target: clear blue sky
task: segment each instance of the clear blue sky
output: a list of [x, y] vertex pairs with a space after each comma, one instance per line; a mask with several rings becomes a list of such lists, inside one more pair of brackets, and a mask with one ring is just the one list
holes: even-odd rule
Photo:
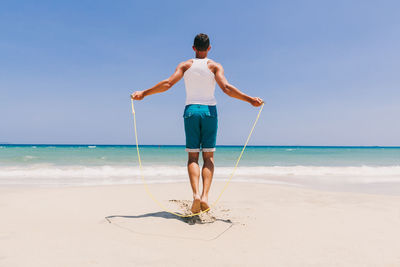
[[[0, 142], [21, 143], [68, 143], [129, 144], [134, 142], [129, 96], [131, 92], [147, 88], [172, 74], [177, 64], [194, 56], [191, 47], [194, 36], [201, 31], [210, 35], [212, 48], [209, 57], [223, 64], [228, 80], [246, 93], [264, 98], [266, 105], [252, 140], [252, 145], [400, 145], [400, 21], [398, 1], [107, 1], [72, 1], [2, 1], [0, 11]], [[137, 104], [139, 138], [142, 144], [184, 144], [184, 137], [182, 116], [185, 96], [183, 80], [166, 93], [152, 96]], [[217, 144], [243, 144], [258, 109], [225, 95], [217, 88], [220, 127]]]

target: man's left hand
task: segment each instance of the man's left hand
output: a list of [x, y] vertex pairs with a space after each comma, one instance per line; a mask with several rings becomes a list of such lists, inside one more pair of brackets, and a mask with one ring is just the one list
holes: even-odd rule
[[132, 94], [131, 95], [131, 99], [136, 100], [142, 100], [144, 98], [144, 94], [143, 91], [136, 91]]

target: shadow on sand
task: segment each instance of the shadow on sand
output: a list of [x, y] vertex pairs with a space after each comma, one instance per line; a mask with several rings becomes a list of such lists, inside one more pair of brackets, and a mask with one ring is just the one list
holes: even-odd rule
[[[111, 215], [104, 218], [108, 221], [108, 223], [115, 225], [115, 226], [133, 233], [145, 235], [160, 236], [171, 238], [187, 239], [194, 240], [211, 241], [217, 239], [230, 229], [234, 224], [230, 219], [218, 219], [211, 215], [206, 218], [201, 218], [201, 216], [185, 217], [180, 217], [170, 213], [163, 211], [158, 212], [136, 215]], [[173, 235], [162, 234], [150, 233], [141, 232], [136, 230], [114, 221], [111, 219], [118, 218], [131, 219], [152, 218], [150, 217], [157, 218], [170, 219], [177, 220], [190, 225], [201, 224], [211, 224], [218, 221], [228, 224], [225, 228], [214, 236], [210, 238], [198, 237], [193, 237]]]
[[199, 224], [206, 224], [213, 223], [217, 221], [220, 221], [226, 223], [232, 224], [232, 221], [229, 219], [219, 219], [212, 216], [211, 219], [206, 220], [202, 219], [199, 215], [191, 217], [180, 217], [176, 215], [163, 211], [159, 211], [161, 212], [156, 212], [143, 214], [139, 215], [112, 215], [105, 217], [106, 220], [110, 223], [111, 223], [111, 219], [116, 218], [136, 219], [152, 217], [159, 218], [169, 219], [173, 219], [186, 223], [190, 225]]

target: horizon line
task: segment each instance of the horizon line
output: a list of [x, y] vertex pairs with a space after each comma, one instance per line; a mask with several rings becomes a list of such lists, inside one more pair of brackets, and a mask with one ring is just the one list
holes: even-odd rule
[[[0, 146], [13, 146], [11, 145], [20, 146], [136, 146], [136, 144], [102, 144], [84, 143], [80, 143], [76, 144], [72, 143], [68, 144], [69, 143], [0, 143]], [[400, 146], [394, 145], [386, 145], [388, 146], [382, 145], [247, 145], [247, 147], [330, 147], [335, 148], [333, 147], [341, 148], [339, 147], [360, 148], [400, 148]], [[147, 146], [154, 146], [175, 147], [185, 147], [185, 145], [167, 144], [141, 144], [140, 147]], [[216, 145], [216, 147], [243, 147], [243, 145]]]

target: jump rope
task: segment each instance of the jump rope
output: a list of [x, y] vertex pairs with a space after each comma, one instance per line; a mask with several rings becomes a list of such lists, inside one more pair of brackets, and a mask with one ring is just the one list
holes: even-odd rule
[[[209, 211], [210, 207], [207, 209], [194, 214], [183, 214], [171, 211], [161, 202], [153, 195], [149, 188], [148, 184], [147, 184], [142, 171], [142, 164], [139, 147], [138, 142], [137, 126], [134, 106], [133, 99], [131, 99], [131, 104], [133, 117], [136, 146], [137, 153], [139, 165], [139, 170], [141, 179], [145, 187], [145, 189], [150, 198], [164, 211], [179, 217], [184, 218], [193, 217]], [[233, 170], [219, 195], [215, 201], [211, 206], [215, 207], [218, 202], [228, 187], [235, 173], [244, 152], [257, 123], [264, 106], [263, 102], [254, 122], [246, 141], [237, 160]]]

